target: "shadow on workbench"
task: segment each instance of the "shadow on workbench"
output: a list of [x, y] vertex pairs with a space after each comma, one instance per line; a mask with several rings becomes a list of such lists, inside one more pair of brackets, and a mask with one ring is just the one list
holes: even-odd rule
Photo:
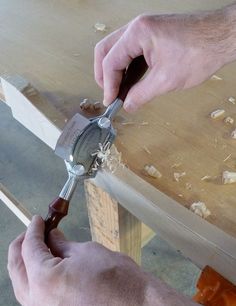
[[[47, 211], [48, 203], [57, 195], [64, 183], [67, 177], [65, 167], [63, 161], [54, 155], [53, 151], [35, 137], [12, 118], [9, 108], [0, 102], [0, 183], [7, 187], [16, 198], [33, 214], [40, 214], [45, 217]], [[195, 284], [199, 274], [199, 269], [188, 260], [183, 257], [180, 253], [174, 250], [165, 242], [156, 236], [143, 248], [142, 257], [142, 265], [145, 270], [151, 272], [165, 281], [178, 290], [188, 295], [193, 295], [195, 291]], [[9, 306], [18, 305], [14, 297], [7, 271], [7, 251], [9, 243], [20, 233], [25, 230], [25, 226], [5, 206], [0, 200], [0, 272], [0, 306]], [[61, 228], [68, 238], [78, 241], [86, 241], [91, 239], [84, 195], [83, 190], [83, 186], [80, 185], [72, 201], [69, 214], [61, 224]]]

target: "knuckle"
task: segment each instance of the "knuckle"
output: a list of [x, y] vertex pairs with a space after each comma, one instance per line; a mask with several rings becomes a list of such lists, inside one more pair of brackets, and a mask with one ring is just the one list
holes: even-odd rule
[[95, 45], [94, 53], [95, 51], [95, 56], [104, 56], [106, 52], [106, 39], [104, 39], [100, 41]]
[[138, 16], [134, 19], [133, 26], [134, 26], [138, 29], [141, 29], [149, 27], [150, 23], [150, 16], [145, 14], [142, 14]]

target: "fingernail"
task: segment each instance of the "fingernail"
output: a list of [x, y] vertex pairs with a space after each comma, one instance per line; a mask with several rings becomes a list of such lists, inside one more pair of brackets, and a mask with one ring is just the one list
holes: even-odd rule
[[107, 107], [110, 103], [108, 102], [106, 102], [108, 101], [104, 99], [103, 101], [103, 105]]
[[138, 109], [137, 108], [137, 107], [134, 103], [130, 102], [126, 102], [125, 104], [124, 102], [124, 109], [128, 112], [133, 112]]

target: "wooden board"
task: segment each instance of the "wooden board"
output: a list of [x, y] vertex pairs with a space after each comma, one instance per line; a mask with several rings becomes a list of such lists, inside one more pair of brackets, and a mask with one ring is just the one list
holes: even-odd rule
[[128, 255], [139, 264], [141, 264], [141, 229], [142, 231], [141, 221], [120, 205], [107, 193], [93, 184], [89, 180], [85, 184], [85, 190], [87, 202], [88, 213], [90, 225], [92, 240], [102, 244], [111, 250], [124, 253]]

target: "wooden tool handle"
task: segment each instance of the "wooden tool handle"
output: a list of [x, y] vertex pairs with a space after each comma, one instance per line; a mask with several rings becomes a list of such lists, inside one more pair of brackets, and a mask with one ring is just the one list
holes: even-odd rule
[[143, 55], [136, 57], [130, 64], [125, 72], [121, 83], [120, 88], [118, 95], [118, 98], [124, 101], [131, 87], [140, 80], [147, 70], [148, 66]]
[[58, 226], [59, 223], [62, 218], [67, 215], [69, 206], [69, 201], [63, 199], [59, 197], [55, 199], [49, 206], [48, 214], [44, 221], [45, 221], [45, 242], [47, 242], [48, 236], [50, 231]]

